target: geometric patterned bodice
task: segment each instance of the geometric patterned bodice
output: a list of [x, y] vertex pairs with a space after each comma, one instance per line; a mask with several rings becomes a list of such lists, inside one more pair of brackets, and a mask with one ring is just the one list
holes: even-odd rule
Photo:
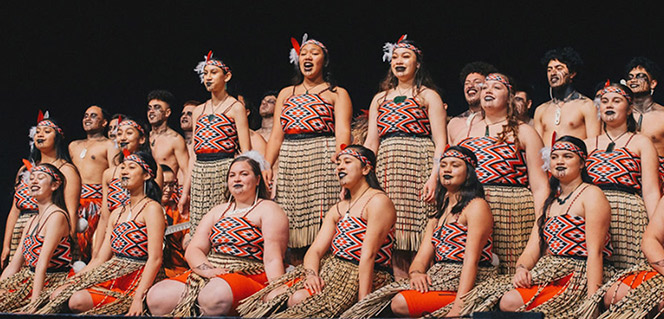
[[81, 187], [81, 191], [80, 198], [87, 199], [98, 199], [102, 198], [102, 185], [100, 184], [82, 184]]
[[473, 151], [478, 161], [476, 172], [480, 183], [485, 184], [515, 185], [522, 186], [528, 186], [527, 166], [524, 157], [524, 150], [517, 151], [513, 142], [506, 142], [498, 143], [498, 138], [494, 137], [481, 136], [483, 137], [468, 137], [462, 140], [458, 145]]
[[641, 190], [641, 161], [639, 156], [633, 153], [626, 147], [616, 148], [611, 152], [606, 152], [603, 150], [594, 149], [589, 155], [586, 161], [587, 171], [592, 179], [594, 184], [598, 185], [603, 184], [609, 184], [622, 185], [637, 190]]
[[213, 113], [200, 116], [196, 122], [194, 133], [194, 150], [196, 154], [223, 153], [235, 153], [238, 148], [238, 138], [237, 131], [234, 120], [230, 118], [223, 113]]
[[263, 260], [263, 245], [264, 241], [261, 229], [244, 216], [230, 216], [223, 217], [213, 225], [209, 237], [212, 250], [217, 253], [239, 257], [243, 257], [261, 261]]
[[320, 93], [307, 93], [289, 97], [284, 103], [280, 118], [281, 126], [285, 134], [325, 133], [334, 134], [334, 106], [325, 100], [320, 95]]
[[[50, 272], [68, 270], [72, 260], [71, 251], [71, 244], [68, 236], [62, 237], [55, 249], [46, 270]], [[23, 243], [23, 255], [26, 265], [32, 269], [36, 268], [39, 257], [44, 241], [44, 237], [37, 234], [39, 232], [35, 232], [26, 236]]]
[[108, 188], [107, 200], [109, 209], [109, 212], [113, 212], [116, 209], [128, 203], [130, 197], [128, 191], [122, 186], [122, 182], [120, 178], [113, 177], [109, 183]]
[[147, 260], [148, 254], [148, 239], [146, 225], [144, 224], [139, 225], [135, 220], [130, 220], [128, 221], [118, 223], [113, 229], [111, 236], [111, 248], [113, 253], [118, 256], [141, 260]]
[[[434, 263], [449, 261], [463, 262], [465, 255], [465, 248], [468, 235], [468, 227], [457, 222], [453, 222], [443, 224], [434, 231], [431, 242], [435, 250]], [[489, 236], [488, 241], [482, 249], [480, 258], [480, 262], [486, 261], [489, 262], [492, 260], [492, 237]]]
[[[586, 235], [585, 219], [582, 217], [568, 214], [564, 214], [546, 218], [542, 234], [547, 243], [549, 253], [555, 256], [563, 256], [586, 257], [588, 256], [585, 233]], [[609, 234], [607, 233], [604, 246], [602, 250], [604, 257], [609, 257], [613, 254], [613, 250]]]
[[29, 190], [28, 184], [22, 179], [24, 178], [20, 178], [19, 184], [15, 187], [14, 197], [16, 202], [16, 206], [19, 210], [23, 211], [30, 210], [37, 210], [38, 208], [37, 203], [35, 199], [31, 197]]
[[[339, 220], [336, 226], [336, 230], [332, 242], [332, 253], [338, 257], [355, 263], [359, 263], [364, 239], [366, 234], [367, 226], [366, 221], [361, 218], [348, 215]], [[395, 243], [394, 233], [394, 229], [392, 229], [376, 254], [374, 266], [385, 267], [390, 267], [393, 247]]]
[[386, 100], [378, 106], [377, 124], [380, 137], [393, 133], [405, 133], [420, 136], [431, 136], [431, 129], [428, 114], [426, 109], [420, 106], [414, 98], [410, 97], [400, 103], [396, 103], [392, 100]]

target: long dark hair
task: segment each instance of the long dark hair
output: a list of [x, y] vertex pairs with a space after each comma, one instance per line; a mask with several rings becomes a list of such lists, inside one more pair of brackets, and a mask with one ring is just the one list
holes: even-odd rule
[[[135, 153], [141, 152], [149, 154], [152, 158], [152, 154], [150, 144], [150, 131], [145, 123], [136, 120], [129, 116], [122, 115], [122, 123], [126, 120], [130, 120], [136, 122], [144, 131], [138, 130], [137, 131], [139, 135], [139, 138], [144, 137], [145, 142], [139, 145], [138, 149]], [[120, 152], [116, 155], [115, 160], [120, 163], [122, 162], [123, 156], [122, 152]], [[117, 122], [118, 128], [121, 122]]]
[[[65, 189], [66, 185], [66, 178], [64, 174], [55, 166], [49, 163], [40, 163], [35, 166], [41, 166], [45, 167], [49, 169], [62, 181], [60, 185], [54, 190], [51, 196], [51, 200], [53, 204], [55, 204], [59, 208], [63, 210], [68, 213], [65, 201], [64, 194]], [[55, 182], [55, 179], [52, 178], [52, 182]]]
[[[545, 201], [540, 215], [537, 220], [539, 239], [540, 237], [540, 249], [543, 250], [546, 246], [546, 242], [543, 236], [543, 231], [542, 231], [548, 210], [558, 195], [560, 185], [560, 181], [552, 175], [549, 179], [549, 187], [550, 191]], [[573, 144], [587, 154], [587, 148], [584, 142], [580, 139], [573, 136], [566, 135], [557, 139], [554, 143], [563, 142], [567, 142]], [[581, 170], [581, 176], [582, 182], [591, 184], [593, 183], [592, 179], [589, 175], [585, 166], [585, 159], [579, 158], [584, 165]]]
[[[227, 182], [230, 174], [230, 169], [235, 163], [240, 162], [245, 162], [250, 165], [252, 171], [255, 176], [259, 179], [259, 183], [257, 187], [258, 198], [265, 199], [269, 199], [270, 197], [266, 184], [262, 176], [261, 171], [260, 164], [255, 160], [248, 156], [241, 155], [234, 159], [231, 163], [227, 172], [226, 178]], [[229, 184], [225, 191], [226, 198], [230, 198], [231, 194]]]
[[[474, 167], [469, 163], [464, 161], [466, 165], [466, 177], [464, 182], [461, 186], [459, 192], [461, 198], [458, 201], [451, 209], [451, 214], [455, 215], [461, 213], [468, 204], [471, 201], [476, 198], [484, 198], [485, 195], [483, 187], [478, 178]], [[438, 183], [435, 194], [436, 202], [436, 210], [433, 215], [428, 217], [437, 219], [441, 218], [449, 203], [449, 200], [445, 200], [445, 196], [447, 193], [447, 189], [440, 183]], [[475, 162], [477, 162], [475, 154], [467, 148], [459, 146], [453, 146], [448, 149], [457, 151], [469, 157]]]
[[[155, 201], [161, 203], [162, 192], [160, 188], [155, 179], [152, 177], [146, 181], [145, 186], [144, 192], [146, 196]], [[149, 153], [141, 151], [138, 151], [132, 154], [135, 155], [142, 159], [155, 174], [158, 172], [157, 164], [152, 155]], [[121, 157], [121, 163], [124, 162], [124, 157]], [[122, 153], [119, 154], [122, 156]]]
[[[337, 87], [336, 81], [333, 76], [331, 71], [329, 55], [326, 49], [320, 48], [324, 56], [324, 62], [322, 71], [323, 79], [328, 85], [328, 90], [332, 92], [336, 92], [336, 85]], [[292, 79], [292, 85], [298, 85], [302, 83], [304, 79], [304, 76], [300, 69], [299, 61], [294, 64], [294, 75]], [[301, 45], [304, 46], [304, 44]]]
[[[417, 96], [423, 86], [424, 86], [437, 92], [440, 91], [433, 81], [427, 69], [423, 54], [413, 51], [420, 66], [416, 71], [414, 80], [413, 95]], [[379, 87], [381, 91], [387, 91], [396, 88], [398, 84], [398, 78], [393, 73], [391, 67], [389, 67], [386, 75]], [[409, 44], [421, 49], [421, 47], [413, 41], [407, 39], [400, 42]]]
[[[384, 191], [379, 182], [375, 172], [376, 161], [376, 157], [375, 153], [371, 150], [361, 145], [354, 144], [346, 147], [354, 150], [361, 154], [362, 156], [366, 157], [369, 163], [368, 165], [372, 166], [370, 171], [365, 177], [366, 181], [370, 187], [377, 190]], [[344, 193], [344, 199], [350, 199], [350, 192], [346, 190]], [[362, 167], [366, 166], [368, 164], [361, 163]]]
[[[56, 130], [55, 131], [54, 147], [56, 151], [56, 155], [57, 159], [62, 159], [68, 162], [72, 162], [68, 151], [68, 147], [65, 141], [65, 137]], [[33, 147], [30, 152], [29, 156], [33, 163], [38, 163], [41, 161], [41, 151], [37, 147]], [[60, 126], [54, 118], [46, 118], [46, 120], [50, 121], [57, 126]]]
[[[629, 101], [634, 101], [634, 94], [630, 88], [620, 83], [616, 83], [612, 82], [609, 86], [617, 87], [621, 89], [627, 93], [630, 97], [628, 101], [630, 108], [633, 107], [632, 102]], [[637, 128], [637, 123], [634, 117], [630, 114], [628, 114], [626, 122], [627, 122], [627, 131], [633, 133], [635, 133]], [[606, 130], [606, 124], [607, 123], [603, 122], [603, 128], [605, 132]]]
[[507, 79], [506, 80], [513, 86], [511, 88], [507, 86], [508, 92], [507, 118], [507, 123], [502, 126], [502, 131], [498, 135], [498, 142], [506, 142], [507, 139], [510, 133], [512, 134], [514, 144], [517, 150], [521, 148], [520, 141], [518, 136], [519, 132], [519, 126], [520, 124], [519, 115], [516, 109], [515, 98], [515, 92], [512, 81], [511, 77], [503, 73], [496, 72]]

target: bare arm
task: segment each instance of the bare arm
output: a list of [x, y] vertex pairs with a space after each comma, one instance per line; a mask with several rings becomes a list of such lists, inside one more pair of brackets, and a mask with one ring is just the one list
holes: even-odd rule
[[270, 281], [284, 274], [284, 267], [283, 260], [288, 242], [289, 229], [288, 218], [279, 205], [273, 202], [264, 202], [262, 205], [269, 207], [261, 216], [261, 230], [263, 234], [264, 242], [264, 257], [263, 261], [267, 278]]
[[433, 259], [435, 253], [435, 249], [431, 242], [432, 240], [433, 233], [438, 224], [439, 220], [435, 218], [430, 218], [425, 229], [420, 246], [409, 268], [409, 273], [411, 289], [413, 289], [423, 293], [429, 291], [429, 285], [431, 284], [431, 280], [427, 273], [427, 271]]
[[540, 136], [536, 134], [532, 127], [526, 124], [521, 124], [519, 127], [519, 139], [526, 152], [526, 161], [529, 183], [532, 191], [536, 216], [538, 216], [542, 209], [543, 204], [547, 197], [549, 192], [548, 177], [542, 168], [543, 162], [539, 151], [544, 147]]
[[586, 241], [588, 254], [587, 263], [588, 289], [588, 297], [592, 296], [599, 288], [603, 282], [603, 258], [602, 251], [604, 246], [604, 242], [609, 230], [611, 209], [608, 201], [600, 189], [591, 185], [588, 190], [588, 194], [584, 197], [583, 203], [586, 223]]
[[352, 115], [352, 105], [350, 97], [347, 91], [343, 88], [337, 87], [336, 98], [334, 104], [335, 128], [336, 151], [333, 157], [333, 161], [336, 161], [336, 155], [341, 149], [342, 144], [350, 145], [350, 135]]
[[534, 124], [534, 129], [542, 139], [544, 133], [544, 129], [542, 121], [542, 114], [544, 111], [544, 104], [541, 105], [535, 109], [535, 112], [533, 120]]
[[103, 243], [106, 236], [106, 232], [109, 218], [110, 215], [108, 199], [109, 187], [109, 183], [112, 178], [113, 171], [114, 169], [110, 167], [104, 171], [102, 179], [102, 201], [100, 211], [100, 215], [94, 237], [96, 238], [93, 243], [92, 252], [92, 260], [96, 257], [101, 248]]
[[371, 103], [369, 108], [368, 123], [367, 136], [365, 140], [364, 146], [370, 149], [377, 155], [378, 150], [380, 142], [377, 124], [378, 108], [378, 96], [380, 93], [375, 95]]
[[249, 126], [245, 106], [241, 103], [236, 103], [229, 112], [232, 116], [235, 122], [240, 148], [243, 153], [251, 150], [251, 143], [250, 139]]
[[31, 302], [33, 302], [37, 300], [44, 287], [46, 279], [46, 273], [54, 252], [62, 238], [68, 235], [67, 220], [63, 214], [58, 212], [56, 212], [48, 217], [43, 229], [45, 229], [44, 240], [35, 269]]
[[422, 191], [424, 200], [433, 202], [438, 181], [439, 160], [447, 144], [447, 114], [440, 96], [434, 90], [425, 90], [423, 94], [427, 101], [428, 107], [428, 113], [432, 134], [432, 138], [434, 145], [434, 154], [432, 159], [430, 159], [433, 163], [433, 168], [425, 185]]
[[[186, 171], [184, 175], [185, 178], [183, 182], [183, 189], [181, 198], [178, 204], [178, 210], [187, 217], [188, 215], [188, 206], [190, 198], [190, 194], [192, 174], [194, 164], [195, 160], [194, 143], [192, 140], [191, 149], [191, 153], [194, 157], [188, 161], [188, 166], [186, 166]], [[194, 121], [193, 134], [192, 138], [193, 140], [196, 133], [197, 126], [196, 124], [203, 111], [203, 103], [194, 108], [192, 115], [192, 120]]]
[[187, 148], [184, 139], [177, 133], [173, 132], [175, 135], [173, 146], [173, 149], [176, 160], [181, 171], [183, 176], [186, 176], [187, 172], [187, 168], [189, 167], [189, 156]]
[[584, 116], [586, 132], [586, 138], [590, 139], [600, 135], [601, 131], [601, 123], [599, 118], [597, 109], [592, 101], [593, 100], [589, 100], [583, 104], [582, 111]]
[[14, 228], [19, 217], [20, 211], [16, 205], [16, 200], [15, 197], [12, 201], [12, 205], [7, 217], [4, 236], [2, 252], [0, 263], [1, 268], [6, 266], [6, 262], [9, 257], [12, 236]]
[[75, 238], [77, 222], [78, 222], [78, 209], [80, 202], [81, 182], [79, 174], [72, 164], [65, 164], [61, 170], [66, 179], [66, 183], [64, 193], [66, 207], [70, 217], [70, 232], [73, 238]]
[[209, 278], [222, 272], [218, 270], [213, 272], [209, 271], [215, 269], [216, 269], [208, 260], [207, 256], [210, 251], [211, 247], [209, 235], [213, 226], [221, 212], [228, 204], [223, 204], [216, 206], [203, 216], [185, 252], [185, 258], [193, 272], [201, 276]]
[[272, 167], [278, 158], [280, 149], [284, 139], [284, 132], [280, 122], [282, 109], [283, 109], [283, 104], [289, 94], [288, 90], [292, 87], [288, 87], [283, 89], [282, 89], [277, 98], [273, 118], [273, 128], [267, 143], [265, 154], [266, 160], [270, 166], [270, 168], [267, 172], [269, 176], [265, 176], [267, 183], [271, 182], [273, 177], [272, 174]]
[[340, 217], [336, 210], [337, 204], [330, 208], [325, 217], [321, 228], [314, 241], [304, 256], [303, 265], [304, 269], [312, 270], [317, 275], [319, 274], [320, 260], [328, 251], [331, 245], [335, 232], [336, 224]]
[[659, 202], [653, 216], [650, 221], [643, 235], [642, 244], [642, 250], [650, 264], [655, 270], [664, 275], [664, 198], [659, 201]]
[[660, 198], [659, 169], [659, 163], [657, 151], [648, 137], [639, 134], [634, 138], [638, 138], [641, 161], [642, 194], [649, 218], [653, 216], [658, 202]]
[[358, 300], [362, 299], [367, 295], [372, 292], [374, 269], [376, 254], [386, 239], [388, 234], [392, 229], [396, 221], [396, 211], [392, 202], [387, 196], [379, 195], [370, 200], [367, 204], [367, 230], [362, 245], [361, 253], [358, 270], [359, 272], [359, 283]]

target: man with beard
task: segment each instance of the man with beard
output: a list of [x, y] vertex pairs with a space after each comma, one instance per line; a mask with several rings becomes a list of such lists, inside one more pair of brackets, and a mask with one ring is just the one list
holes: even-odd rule
[[547, 76], [550, 87], [551, 100], [544, 103], [536, 108], [534, 120], [535, 128], [540, 135], [545, 146], [550, 146], [554, 132], [559, 136], [570, 135], [584, 140], [599, 135], [600, 131], [600, 123], [597, 112], [592, 100], [575, 90], [572, 83], [583, 63], [582, 59], [574, 49], [567, 47], [562, 49], [554, 49], [546, 52], [541, 61], [547, 68]]
[[480, 91], [486, 76], [491, 73], [497, 72], [497, 70], [493, 65], [480, 61], [475, 61], [465, 65], [461, 71], [460, 76], [460, 81], [463, 86], [464, 94], [466, 100], [468, 104], [468, 110], [457, 116], [451, 119], [447, 125], [449, 144], [454, 146], [466, 137], [469, 130], [473, 125], [483, 120], [480, 103]]
[[634, 92], [633, 115], [637, 123], [637, 131], [650, 138], [657, 150], [659, 158], [659, 171], [662, 183], [664, 180], [664, 125], [664, 107], [654, 101], [652, 95], [658, 83], [658, 78], [660, 74], [660, 69], [658, 65], [650, 59], [643, 57], [635, 57], [629, 62], [625, 68], [626, 78], [627, 76], [626, 85]]
[[515, 93], [514, 100], [515, 110], [519, 119], [520, 120], [532, 126], [534, 125], [533, 120], [530, 116], [530, 110], [533, 103], [530, 92], [530, 88], [526, 85], [519, 83], [515, 84]]
[[[108, 122], [109, 114], [99, 106], [93, 105], [86, 109], [82, 122], [86, 135], [85, 139], [73, 141], [69, 146], [70, 156], [80, 175], [82, 185], [78, 212], [77, 241], [80, 251], [80, 255], [74, 255], [85, 262], [89, 261], [92, 255], [92, 242], [99, 218], [100, 209], [102, 198], [102, 177], [104, 170], [113, 165], [113, 158], [118, 152], [113, 141], [109, 139], [103, 134]], [[103, 240], [101, 237], [95, 240]]]
[[273, 126], [273, 118], [276, 101], [278, 92], [274, 91], [268, 91], [263, 95], [259, 109], [259, 115], [261, 116], [262, 120], [260, 128], [255, 132], [259, 133], [267, 142], [271, 133]]
[[153, 156], [158, 164], [164, 164], [168, 166], [175, 172], [179, 180], [184, 180], [184, 173], [188, 166], [189, 155], [183, 137], [168, 126], [168, 119], [171, 114], [171, 105], [174, 105], [174, 95], [165, 90], [154, 90], [147, 95], [148, 109], [147, 113], [148, 121], [151, 126], [150, 139], [150, 145]]
[[183, 131], [185, 143], [189, 149], [192, 144], [193, 136], [193, 131], [194, 123], [192, 119], [193, 109], [201, 103], [195, 100], [189, 100], [183, 104], [182, 112], [180, 118], [180, 127]]

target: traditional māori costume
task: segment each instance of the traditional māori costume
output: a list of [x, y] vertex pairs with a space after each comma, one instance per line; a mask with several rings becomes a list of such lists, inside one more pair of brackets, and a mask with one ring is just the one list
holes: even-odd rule
[[659, 165], [658, 168], [660, 179], [660, 186], [663, 191], [664, 189], [664, 156], [660, 156], [658, 157], [659, 161]]
[[77, 229], [77, 241], [81, 260], [89, 263], [92, 253], [92, 242], [94, 233], [95, 233], [100, 216], [100, 211], [102, 200], [102, 184], [82, 184], [79, 209], [77, 213], [80, 225], [82, 220], [86, 221], [86, 227]]
[[[165, 236], [164, 243], [165, 247], [163, 257], [163, 265], [166, 276], [170, 278], [177, 276], [183, 273], [188, 269], [188, 265], [184, 257], [183, 237], [190, 231], [188, 229], [171, 234]], [[188, 222], [190, 218], [184, 218], [178, 210], [176, 201], [172, 201], [164, 206], [166, 217], [167, 226], [171, 226]], [[172, 195], [175, 196], [175, 191]]]
[[[427, 272], [432, 281], [428, 293], [421, 293], [415, 290], [411, 290], [410, 279], [405, 279], [392, 283], [368, 295], [341, 315], [342, 318], [367, 318], [375, 316], [388, 306], [395, 295], [400, 294], [404, 297], [408, 305], [409, 312], [411, 317], [419, 317], [426, 313], [432, 313], [437, 317], [445, 316], [455, 300], [465, 256], [465, 248], [468, 232], [467, 226], [456, 222], [440, 225], [435, 229], [432, 236], [431, 243], [434, 248], [434, 264]], [[497, 275], [497, 268], [491, 265], [492, 257], [492, 241], [491, 236], [482, 250], [475, 283], [480, 283]]]
[[[542, 312], [548, 318], [567, 318], [574, 317], [576, 312], [587, 296], [587, 264], [586, 227], [585, 218], [567, 213], [546, 218], [542, 231], [547, 247], [546, 255], [541, 258], [530, 272], [533, 286], [529, 288], [515, 288], [524, 301], [524, 305], [517, 311], [529, 311]], [[503, 295], [510, 290], [515, 289], [512, 283], [513, 275], [509, 274], [488, 280], [477, 286], [465, 296], [465, 306], [462, 312], [467, 314], [478, 311], [487, 311], [497, 304]], [[607, 258], [611, 256], [613, 251], [608, 233], [602, 251], [603, 256]], [[604, 264], [604, 281], [614, 274], [613, 267]]]
[[520, 149], [512, 142], [504, 141], [500, 143], [498, 138], [489, 136], [481, 137], [468, 137], [461, 141], [458, 145], [472, 150], [478, 159], [478, 165], [476, 171], [479, 180], [483, 185], [486, 195], [485, 197], [491, 209], [494, 220], [493, 236], [494, 242], [494, 253], [500, 258], [499, 273], [504, 274], [514, 274], [516, 262], [526, 245], [534, 223], [535, 217], [534, 204], [532, 194], [528, 187], [528, 177], [524, 150]]
[[[10, 253], [9, 257], [11, 261], [20, 242], [23, 230], [28, 220], [32, 217], [38, 215], [38, 208], [36, 200], [30, 196], [29, 188], [27, 183], [22, 176], [19, 176], [19, 181], [15, 188], [14, 195], [14, 201], [16, 206], [19, 210], [19, 215], [12, 232], [10, 244]], [[19, 175], [29, 174], [28, 170]]]
[[[190, 206], [190, 219], [191, 223], [190, 230], [192, 237], [202, 217], [213, 207], [227, 200], [225, 193], [227, 186], [227, 172], [239, 146], [237, 130], [234, 120], [225, 114], [237, 101], [228, 106], [222, 113], [215, 113], [212, 103], [209, 99], [203, 106], [203, 113], [196, 121], [193, 138], [194, 144], [193, 148], [196, 155], [191, 177]], [[208, 106], [212, 109], [212, 113], [206, 114]]]
[[430, 175], [433, 168], [434, 144], [431, 138], [431, 129], [427, 109], [418, 103], [415, 98], [407, 98], [399, 102], [392, 100], [385, 100], [379, 105], [377, 119], [378, 132], [381, 140], [377, 156], [376, 174], [381, 185], [395, 206], [397, 215], [395, 227], [396, 231], [396, 250], [415, 251], [419, 248], [420, 238], [429, 216], [435, 211], [435, 206], [422, 200], [420, 194]]
[[283, 209], [288, 216], [289, 224], [289, 248], [301, 248], [309, 246], [315, 238], [321, 226], [324, 216], [328, 209], [338, 201], [340, 189], [338, 179], [334, 172], [335, 164], [331, 161], [336, 149], [334, 114], [334, 105], [325, 100], [321, 95], [327, 88], [318, 93], [308, 93], [296, 95], [293, 87], [293, 93], [284, 103], [280, 118], [281, 128], [284, 133], [284, 140], [280, 148], [278, 168], [276, 201]]
[[[263, 266], [264, 244], [262, 230], [246, 217], [252, 211], [250, 210], [241, 216], [224, 216], [231, 206], [230, 204], [227, 209], [213, 226], [209, 234], [211, 249], [208, 259], [215, 267], [227, 269], [228, 273], [216, 276], [226, 281], [231, 288], [233, 299], [230, 315], [236, 315], [235, 309], [240, 301], [259, 291], [267, 285], [267, 277]], [[200, 315], [196, 303], [201, 289], [209, 283], [209, 279], [198, 275], [190, 270], [181, 275], [170, 279], [185, 283], [186, 287], [177, 305], [170, 315], [178, 317], [187, 317]]]
[[[35, 271], [44, 242], [44, 236], [39, 235], [43, 226], [38, 223], [32, 227], [33, 218], [28, 231], [23, 241], [23, 257], [25, 261], [25, 265], [15, 274], [1, 281], [0, 282], [0, 289], [5, 290], [0, 299], [0, 312], [24, 311], [29, 309], [33, 310], [37, 307], [41, 300], [45, 300], [48, 295], [45, 291], [49, 288], [59, 286], [67, 277], [72, 259], [71, 254], [71, 241], [69, 235], [62, 238], [53, 252], [48, 265], [42, 295], [37, 303], [30, 304], [30, 300], [34, 283]], [[63, 211], [56, 211], [51, 214], [62, 213], [69, 221], [69, 216]]]
[[91, 295], [94, 307], [83, 314], [102, 314], [117, 315], [126, 313], [129, 309], [134, 297], [134, 293], [140, 282], [145, 265], [148, 258], [148, 237], [146, 225], [133, 220], [117, 223], [112, 230], [110, 243], [113, 254], [111, 259], [98, 267], [72, 277], [66, 282], [70, 283], [59, 295], [52, 299], [36, 313], [43, 314], [63, 312], [70, 297], [76, 292], [84, 289]]
[[[334, 317], [338, 316], [357, 302], [359, 287], [359, 263], [363, 241], [367, 227], [366, 221], [359, 217], [347, 216], [338, 220], [335, 234], [332, 241], [332, 254], [326, 256], [321, 260], [319, 275], [325, 284], [321, 292], [317, 294], [310, 292], [311, 296], [300, 303], [286, 309], [283, 309], [291, 295], [298, 290], [303, 289], [306, 276], [304, 268], [300, 265], [292, 271], [274, 280], [265, 288], [242, 301], [237, 310], [243, 317], [261, 317], [265, 316], [281, 318]], [[378, 251], [375, 260], [373, 278], [373, 290], [380, 288], [394, 280], [390, 273], [392, 249], [394, 244], [393, 232], [390, 232]], [[285, 285], [289, 286], [287, 290], [266, 303], [263, 298], [272, 291]]]
[[112, 212], [116, 209], [125, 205], [129, 205], [130, 197], [128, 192], [122, 185], [122, 179], [113, 177], [108, 185], [107, 203], [108, 203], [109, 212]]
[[624, 147], [616, 148], [609, 152], [595, 148], [589, 155], [586, 161], [587, 170], [594, 183], [602, 189], [611, 206], [611, 220], [610, 229], [614, 250], [612, 260], [615, 267], [622, 270], [630, 268], [638, 264], [645, 258], [640, 247], [641, 239], [649, 220], [641, 194], [641, 160], [638, 155], [629, 150], [628, 145], [634, 135], [631, 135]]

